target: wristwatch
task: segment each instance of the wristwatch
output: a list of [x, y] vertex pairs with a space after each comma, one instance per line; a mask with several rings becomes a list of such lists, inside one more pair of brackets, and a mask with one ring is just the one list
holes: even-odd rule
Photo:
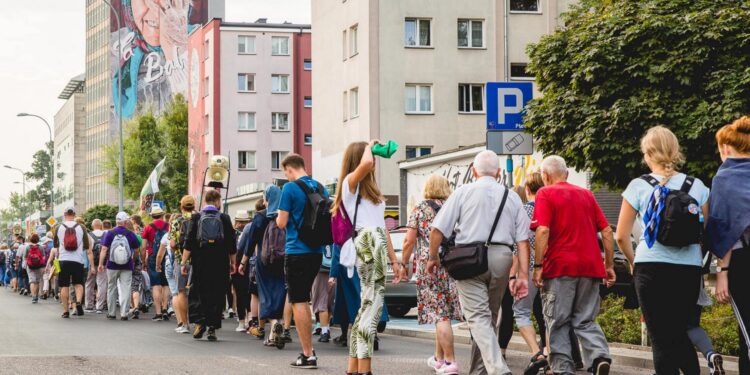
[[726, 267], [717, 266], [716, 269], [716, 273], [720, 273], [729, 271], [730, 270]]
[[539, 263], [533, 265], [535, 266], [533, 266], [535, 269], [540, 268], [544, 267], [543, 266], [543, 264], [537, 264]]
[[509, 280], [516, 280], [517, 278], [517, 276], [513, 275], [515, 276], [511, 276], [510, 275]]

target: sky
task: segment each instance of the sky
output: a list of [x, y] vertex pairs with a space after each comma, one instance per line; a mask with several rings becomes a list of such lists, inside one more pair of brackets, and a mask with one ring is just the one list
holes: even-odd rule
[[[0, 208], [7, 207], [10, 192], [22, 192], [22, 186], [13, 182], [21, 180], [21, 173], [1, 167], [8, 165], [24, 170], [30, 170], [33, 154], [44, 147], [49, 138], [48, 130], [41, 120], [34, 118], [20, 118], [15, 116], [20, 112], [32, 113], [43, 117], [53, 126], [54, 115], [65, 102], [58, 97], [70, 78], [85, 72], [85, 0], [35, 0], [31, 1], [3, 1], [3, 7], [0, 13], [0, 97]], [[251, 22], [259, 18], [268, 18], [268, 22], [279, 22], [310, 23], [310, 0], [226, 0], [226, 21]], [[34, 184], [28, 183], [26, 188], [31, 189]]]

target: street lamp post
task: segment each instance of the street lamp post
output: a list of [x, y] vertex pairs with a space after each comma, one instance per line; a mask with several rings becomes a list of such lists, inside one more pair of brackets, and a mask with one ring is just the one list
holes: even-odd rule
[[22, 199], [22, 204], [21, 210], [22, 219], [25, 223], [26, 217], [25, 213], [26, 203], [25, 204], [26, 197], [26, 190], [25, 177], [25, 173], [21, 169], [9, 166], [10, 165], [4, 165], [4, 169], [5, 168], [17, 171], [22, 175], [23, 192]]
[[50, 156], [50, 163], [51, 163], [49, 172], [50, 176], [50, 198], [49, 207], [51, 216], [54, 216], [54, 164], [55, 164], [53, 136], [51, 127], [47, 120], [40, 116], [34, 114], [24, 113], [20, 113], [16, 116], [21, 117], [35, 117], [43, 121], [47, 127], [49, 132], [49, 141], [52, 145], [52, 153]]
[[118, 59], [117, 66], [118, 70], [117, 74], [118, 78], [118, 86], [117, 91], [118, 101], [118, 105], [116, 109], [118, 115], [119, 135], [119, 153], [118, 176], [118, 203], [119, 211], [123, 211], [123, 170], [124, 166], [123, 155], [123, 136], [122, 113], [122, 54], [121, 21], [121, 17], [119, 12], [114, 8], [109, 0], [102, 0], [110, 9], [115, 14], [117, 29], [117, 41]]

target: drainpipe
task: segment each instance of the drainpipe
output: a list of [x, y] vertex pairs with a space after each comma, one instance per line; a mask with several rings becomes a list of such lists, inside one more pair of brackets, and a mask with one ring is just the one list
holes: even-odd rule
[[294, 96], [293, 100], [294, 110], [294, 123], [293, 146], [293, 152], [301, 154], [301, 149], [298, 145], [300, 130], [300, 117], [301, 113], [300, 104], [300, 77], [299, 50], [299, 46], [303, 31], [301, 27], [300, 27], [294, 42], [293, 73], [294, 71]]

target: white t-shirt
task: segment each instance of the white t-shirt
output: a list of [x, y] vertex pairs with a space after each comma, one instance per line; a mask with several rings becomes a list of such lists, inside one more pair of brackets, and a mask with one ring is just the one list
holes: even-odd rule
[[[384, 217], [386, 205], [384, 201], [377, 205], [362, 196], [357, 213], [356, 228], [372, 228], [374, 227], [385, 228], [385, 221]], [[348, 216], [353, 223], [355, 216], [355, 210], [357, 198], [359, 191], [359, 184], [353, 194], [350, 190], [347, 176], [342, 183], [342, 200]]]
[[166, 234], [161, 238], [160, 245], [164, 246], [167, 253], [170, 254], [172, 253], [172, 249], [171, 249], [169, 236], [170, 235]]
[[[74, 221], [65, 221], [58, 229], [57, 235], [59, 243], [58, 256], [59, 261], [71, 261], [84, 264], [84, 241], [84, 237], [85, 233], [82, 227]], [[76, 234], [78, 247], [76, 251], [70, 251], [65, 249], [63, 244], [66, 230], [65, 226], [70, 227], [76, 226], [75, 230]]]

